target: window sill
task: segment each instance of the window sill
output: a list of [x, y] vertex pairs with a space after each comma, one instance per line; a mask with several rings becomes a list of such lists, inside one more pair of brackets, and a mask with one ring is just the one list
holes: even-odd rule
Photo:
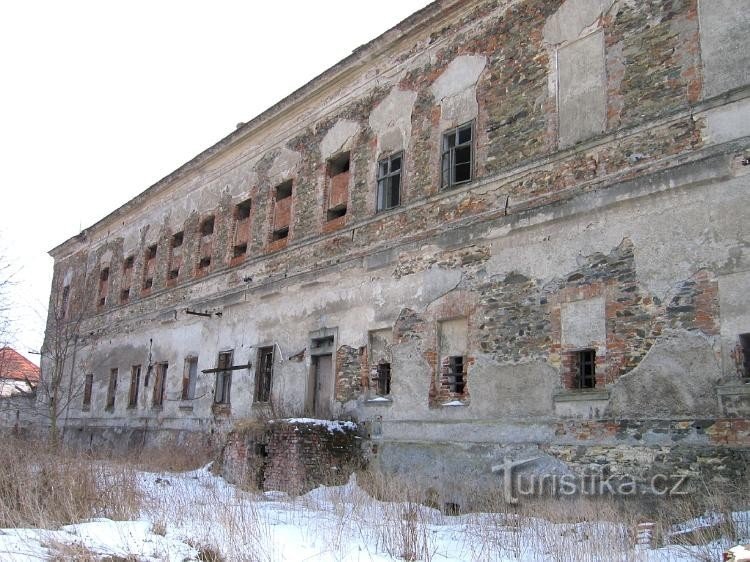
[[369, 398], [363, 403], [367, 406], [390, 406], [394, 403], [392, 399], [384, 396], [378, 396], [373, 398]]
[[591, 401], [607, 401], [610, 397], [610, 393], [608, 389], [598, 389], [587, 390], [584, 389], [580, 390], [566, 390], [558, 391], [553, 394], [553, 402], [568, 402]]

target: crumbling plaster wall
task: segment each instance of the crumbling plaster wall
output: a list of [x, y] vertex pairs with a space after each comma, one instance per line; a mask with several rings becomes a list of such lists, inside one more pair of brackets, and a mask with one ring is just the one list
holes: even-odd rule
[[[117, 431], [216, 432], [220, 435], [244, 418], [304, 414], [312, 369], [310, 334], [325, 328], [335, 330], [337, 386], [331, 412], [365, 421], [379, 444], [374, 460], [387, 468], [431, 466], [430, 478], [463, 470], [485, 473], [497, 455], [544, 454], [543, 466], [585, 465], [591, 457], [576, 451], [581, 442], [596, 448], [616, 466], [642, 442], [669, 450], [678, 441], [691, 447], [748, 446], [746, 397], [720, 390], [738, 379], [734, 355], [738, 330], [750, 330], [744, 302], [750, 268], [744, 211], [748, 188], [747, 92], [742, 89], [714, 98], [737, 82], [704, 88], [704, 76], [723, 72], [715, 57], [701, 57], [701, 46], [716, 42], [717, 24], [699, 37], [706, 2], [520, 1], [470, 2], [443, 21], [366, 63], [350, 81], [334, 83], [312, 103], [300, 103], [283, 118], [231, 145], [145, 201], [80, 237], [56, 259], [56, 276], [88, 271], [87, 294], [93, 295], [101, 266], [111, 265], [111, 295], [118, 295], [121, 259], [134, 253], [136, 275], [142, 270], [145, 248], [159, 242], [157, 275], [150, 295], [141, 299], [139, 282], [127, 307], [113, 301], [83, 325], [92, 347], [85, 350], [96, 377], [91, 411], [72, 411], [68, 423]], [[578, 111], [593, 101], [586, 94], [606, 85], [605, 106], [581, 129], [560, 130], [559, 72], [554, 51], [592, 31], [601, 34], [605, 78], [571, 98]], [[436, 322], [468, 318], [467, 393], [457, 401], [440, 390]], [[475, 182], [450, 191], [439, 191], [440, 147], [444, 129], [475, 119]], [[211, 272], [196, 280], [189, 264], [173, 289], [164, 290], [169, 236], [184, 228], [186, 256], [195, 256], [199, 221], [213, 212], [217, 216]], [[213, 409], [214, 374], [199, 374], [194, 402], [179, 401], [184, 357], [197, 354], [200, 370], [215, 368], [218, 351], [235, 349], [235, 364], [251, 363], [250, 369], [233, 372], [231, 409]], [[340, 228], [325, 230], [325, 159], [349, 150], [352, 172], [346, 222]], [[141, 405], [134, 411], [126, 410], [129, 367], [147, 363], [150, 346], [152, 362], [169, 361], [165, 404], [151, 409], [150, 387], [141, 389]], [[374, 189], [378, 157], [405, 150], [402, 206], [376, 215]], [[572, 394], [565, 381], [565, 350], [586, 345], [595, 346], [601, 380], [591, 394]], [[367, 349], [370, 331], [391, 329], [391, 393], [385, 400], [374, 400]], [[274, 187], [288, 178], [294, 181], [293, 221], [285, 248], [269, 246]], [[246, 260], [228, 268], [233, 205], [252, 196], [252, 233]], [[253, 403], [259, 346], [276, 347], [271, 406]], [[105, 414], [106, 376], [115, 365], [121, 370], [115, 411]], [[580, 329], [581, 315], [603, 309], [591, 332]], [[186, 308], [209, 313], [211, 317], [188, 317]], [[694, 462], [691, 452], [668, 457]], [[734, 33], [739, 53], [745, 39]]]

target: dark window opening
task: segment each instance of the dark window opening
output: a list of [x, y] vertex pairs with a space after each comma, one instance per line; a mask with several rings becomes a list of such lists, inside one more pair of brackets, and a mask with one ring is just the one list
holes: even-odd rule
[[117, 384], [118, 369], [114, 368], [116, 369], [111, 369], [110, 374], [107, 396], [106, 410], [110, 411], [114, 410]]
[[377, 194], [377, 211], [381, 211], [393, 208], [400, 204], [400, 191], [402, 175], [402, 171], [403, 153], [399, 153], [382, 160], [378, 163]]
[[746, 333], [739, 336], [742, 355], [742, 378], [750, 381], [750, 333]]
[[109, 268], [105, 268], [101, 270], [100, 277], [100, 281], [103, 282], [107, 282], [109, 278]]
[[175, 268], [177, 269], [173, 269], [168, 272], [168, 279], [170, 280], [174, 280], [178, 278], [179, 274], [179, 268]]
[[186, 358], [183, 379], [182, 392], [181, 396], [182, 400], [193, 400], [195, 397], [195, 390], [197, 375], [197, 370], [198, 358], [193, 356]]
[[349, 172], [350, 168], [350, 152], [346, 152], [335, 156], [328, 160], [328, 174], [330, 178], [340, 174]]
[[273, 232], [272, 236], [272, 240], [275, 241], [284, 239], [288, 237], [289, 233], [289, 229], [290, 228], [286, 227], [285, 228], [279, 229]]
[[386, 362], [382, 362], [377, 365], [376, 376], [377, 394], [381, 396], [386, 396], [390, 394], [391, 388], [391, 364]]
[[593, 389], [596, 385], [595, 369], [596, 363], [596, 354], [594, 349], [587, 349], [576, 352], [575, 361], [576, 359], [575, 384], [575, 388], [580, 389]]
[[147, 248], [147, 260], [151, 260], [156, 258], [157, 252], [157, 245], [152, 245]]
[[252, 204], [250, 199], [249, 199], [236, 205], [235, 210], [235, 219], [239, 221], [249, 218], [251, 211]]
[[123, 305], [124, 304], [128, 302], [130, 297], [130, 289], [123, 289], [120, 294], [120, 301]]
[[231, 395], [232, 372], [231, 368], [233, 364], [233, 351], [219, 352], [217, 363], [217, 369], [219, 369], [216, 375], [215, 393], [214, 400], [216, 404], [230, 404]]
[[178, 232], [172, 236], [171, 243], [171, 247], [173, 248], [177, 248], [183, 245], [184, 239], [184, 232]]
[[327, 212], [327, 221], [335, 220], [336, 219], [345, 216], [347, 211], [347, 205], [341, 205], [333, 209], [329, 209]]
[[83, 400], [83, 405], [84, 409], [88, 409], [91, 405], [93, 385], [93, 374], [86, 374], [84, 379]]
[[464, 364], [464, 360], [463, 356], [451, 356], [449, 358], [447, 375], [449, 388], [452, 393], [463, 394], [465, 385], [464, 377], [465, 375]]
[[451, 502], [445, 502], [444, 505], [443, 513], [448, 516], [457, 516], [461, 515], [461, 508], [460, 504], [455, 503]]
[[209, 216], [202, 221], [200, 225], [200, 231], [202, 236], [208, 236], [214, 234], [214, 226], [215, 220], [214, 216]]
[[141, 365], [136, 365], [131, 368], [131, 378], [130, 383], [128, 404], [128, 408], [133, 408], [137, 407], [139, 391], [141, 371]]
[[247, 253], [247, 243], [244, 243], [236, 245], [233, 248], [233, 257], [235, 258], [243, 256]]
[[200, 259], [199, 264], [199, 269], [206, 269], [210, 267], [211, 263], [211, 257], [204, 257]]
[[279, 201], [288, 198], [292, 196], [293, 184], [292, 180], [289, 180], [279, 185], [275, 188], [275, 197], [276, 201]]
[[129, 256], [124, 260], [123, 265], [123, 271], [125, 272], [129, 272], [134, 266], [134, 256]]
[[270, 402], [274, 360], [274, 347], [266, 347], [258, 349], [258, 357], [255, 390], [255, 402]]
[[143, 285], [143, 289], [146, 290], [151, 289], [153, 285], [153, 278], [146, 278], [144, 281]]
[[166, 376], [168, 368], [168, 363], [160, 363], [156, 365], [156, 376], [153, 389], [152, 405], [156, 407], [160, 407], [163, 405], [166, 382]]
[[106, 297], [100, 297], [98, 304], [99, 307], [103, 307], [106, 303]]
[[473, 124], [469, 123], [444, 134], [443, 140], [442, 163], [442, 187], [446, 188], [468, 182], [472, 180], [473, 142]]

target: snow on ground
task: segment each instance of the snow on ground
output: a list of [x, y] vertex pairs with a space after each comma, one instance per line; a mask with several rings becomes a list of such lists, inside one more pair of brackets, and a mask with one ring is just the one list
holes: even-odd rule
[[[144, 505], [138, 521], [92, 520], [54, 530], [18, 529], [0, 531], [0, 560], [25, 561], [45, 560], [57, 552], [58, 559], [75, 559], [70, 553], [59, 558], [62, 547], [83, 548], [101, 558], [130, 556], [134, 560], [183, 561], [205, 559], [208, 548], [221, 553], [224, 559], [264, 562], [287, 561], [291, 562], [314, 561], [328, 562], [393, 561], [409, 558], [435, 562], [548, 561], [589, 560], [654, 562], [692, 560], [691, 555], [706, 551], [704, 547], [668, 547], [655, 550], [637, 550], [632, 547], [631, 530], [614, 523], [557, 524], [537, 518], [518, 518], [510, 514], [471, 514], [450, 517], [428, 507], [406, 503], [383, 503], [371, 498], [352, 480], [345, 486], [319, 488], [295, 500], [280, 492], [248, 493], [230, 485], [206, 468], [186, 473], [138, 473], [138, 482], [144, 493]], [[736, 514], [735, 521], [750, 536], [750, 513]], [[705, 517], [674, 528], [679, 533], [711, 522]]]

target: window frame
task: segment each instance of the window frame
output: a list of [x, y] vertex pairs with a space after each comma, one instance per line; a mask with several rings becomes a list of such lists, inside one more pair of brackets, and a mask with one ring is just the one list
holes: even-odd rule
[[108, 383], [107, 398], [105, 409], [107, 411], [114, 411], [116, 399], [117, 381], [119, 374], [119, 368], [110, 368], [110, 375]]
[[92, 401], [93, 387], [93, 380], [94, 376], [92, 372], [85, 375], [84, 380], [83, 392], [82, 409], [86, 411], [90, 409]]
[[[254, 402], [259, 403], [269, 403], [271, 400], [273, 377], [273, 373], [275, 364], [275, 345], [258, 348], [258, 356], [255, 380]], [[270, 362], [267, 360], [270, 355]]]
[[[475, 134], [475, 123], [473, 120], [443, 132], [441, 144], [441, 169], [440, 173], [441, 181], [440, 185], [442, 189], [449, 189], [458, 186], [470, 183], [474, 180], [475, 150], [474, 144]], [[469, 176], [467, 180], [456, 181], [456, 150], [469, 147]], [[470, 130], [470, 139], [464, 143], [459, 143], [461, 131]], [[448, 140], [451, 135], [455, 135], [455, 144], [452, 146], [448, 146]], [[446, 181], [446, 159], [447, 161], [448, 181]]]
[[[401, 195], [403, 183], [404, 171], [404, 150], [383, 157], [377, 161], [376, 196], [376, 212], [382, 212], [401, 206]], [[399, 177], [399, 182], [397, 196], [397, 202], [386, 205], [386, 194], [392, 200], [393, 188], [392, 184], [394, 177]], [[400, 166], [397, 171], [393, 171], [393, 160], [400, 159]], [[386, 166], [386, 172], [382, 173], [384, 163]]]
[[218, 353], [217, 360], [217, 369], [215, 381], [214, 396], [214, 403], [218, 405], [231, 405], [232, 368], [234, 364], [234, 350], [226, 350]]
[[141, 373], [141, 365], [133, 365], [131, 368], [131, 376], [128, 400], [128, 408], [131, 409], [137, 408]]
[[190, 355], [185, 358], [184, 367], [182, 389], [181, 396], [181, 400], [186, 401], [195, 400], [195, 390], [197, 378], [197, 374], [198, 356]]
[[152, 400], [152, 408], [159, 408], [163, 407], [166, 387], [166, 380], [169, 364], [168, 362], [161, 362], [156, 364], [156, 377], [154, 382]]
[[[593, 348], [586, 348], [574, 351], [575, 361], [573, 383], [574, 390], [592, 390], [596, 389], [596, 350]], [[590, 368], [590, 372], [585, 372], [587, 368]]]

